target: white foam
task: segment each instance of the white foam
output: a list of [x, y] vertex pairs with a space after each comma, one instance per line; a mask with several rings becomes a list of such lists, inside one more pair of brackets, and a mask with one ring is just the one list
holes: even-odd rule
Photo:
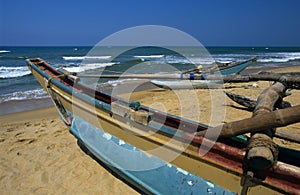
[[216, 62], [223, 63], [230, 63], [234, 61], [236, 61], [236, 59], [228, 57], [217, 57], [215, 58], [214, 58]]
[[75, 61], [88, 59], [103, 60], [109, 59], [113, 56], [63, 56], [62, 58], [65, 60], [73, 60]]
[[139, 56], [134, 56], [132, 57], [144, 59], [145, 58], [162, 58], [165, 56], [163, 55], [137, 55]]
[[5, 50], [0, 50], [0, 53], [7, 53], [11, 51]]
[[166, 56], [165, 61], [167, 63], [176, 63], [187, 64], [191, 63], [188, 59], [184, 58], [179, 58], [175, 56], [171, 55], [167, 55], [169, 56]]
[[84, 56], [63, 56], [62, 58], [65, 60], [82, 60], [86, 57]]
[[3, 102], [4, 101], [18, 100], [31, 99], [39, 99], [49, 97], [47, 93], [44, 89], [35, 89], [33, 90], [23, 91], [19, 91], [8, 94], [5, 95], [1, 97], [1, 101]]
[[26, 66], [18, 67], [9, 67], [1, 66], [0, 69], [0, 78], [10, 78], [19, 77], [31, 74], [31, 73]]
[[276, 53], [266, 53], [259, 58], [258, 59], [257, 61], [260, 62], [268, 63], [269, 62], [282, 63], [296, 60], [300, 60], [300, 52], [280, 52]]
[[193, 58], [190, 59], [192, 63], [197, 64], [209, 65], [214, 63], [215, 62], [213, 58], [207, 57], [200, 58], [202, 57], [200, 57], [196, 58], [197, 57]]
[[81, 64], [81, 65], [77, 67], [78, 66], [74, 67], [62, 67], [65, 69], [70, 72], [80, 72], [88, 70], [99, 69], [97, 68], [102, 68], [116, 64], [117, 63], [109, 62], [107, 63], [95, 63], [85, 64]]
[[290, 61], [289, 59], [285, 59], [273, 58], [268, 58], [266, 59], [258, 59], [257, 62], [261, 62], [268, 63], [269, 62], [282, 63]]
[[196, 56], [187, 58], [183, 57], [180, 57], [172, 55], [167, 55], [163, 60], [163, 62], [171, 64], [176, 64], [174, 63], [183, 64], [201, 64], [206, 65], [214, 63], [214, 62], [213, 58], [207, 57], [198, 57]]

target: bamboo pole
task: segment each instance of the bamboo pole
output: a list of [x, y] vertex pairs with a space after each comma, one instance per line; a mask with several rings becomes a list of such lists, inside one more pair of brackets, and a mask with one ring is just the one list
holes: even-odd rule
[[300, 144], [300, 135], [296, 133], [289, 132], [285, 132], [285, 131], [280, 129], [276, 129], [275, 136], [275, 137], [279, 138], [293, 142]]
[[181, 74], [100, 74], [102, 75], [94, 74], [78, 74], [79, 77], [85, 77], [90, 78], [88, 77], [95, 78], [128, 78], [145, 79], [174, 79], [178, 80], [180, 79], [184, 79], [188, 80], [187, 74], [184, 74], [183, 78], [182, 76], [181, 78]]
[[[300, 73], [274, 73], [263, 72], [256, 74], [240, 75], [232, 74], [228, 75], [216, 74], [192, 74], [194, 73], [182, 74], [177, 73], [169, 74], [115, 74], [78, 74], [79, 77], [84, 77], [115, 78], [130, 78], [153, 79], [171, 79], [194, 80], [222, 80], [226, 82], [245, 82], [262, 80], [267, 81], [280, 81], [280, 79], [283, 79], [287, 82], [300, 82]], [[282, 76], [285, 76], [285, 78], [282, 78]]]
[[[283, 127], [295, 123], [300, 122], [300, 105], [295, 106], [283, 109], [277, 110], [264, 114], [250, 118], [245, 119], [231, 122], [214, 127], [208, 129], [204, 131], [200, 131], [195, 134], [198, 136], [203, 136], [209, 131], [211, 132], [207, 138], [212, 138], [221, 137], [219, 138], [231, 137], [247, 133], [252, 133], [271, 128]], [[222, 130], [219, 132], [220, 128]]]
[[215, 80], [222, 80], [224, 83], [229, 82], [241, 82], [260, 81], [258, 80], [267, 81], [279, 81], [286, 84], [291, 88], [295, 88], [300, 89], [300, 73], [296, 72], [297, 73], [272, 73], [262, 72], [258, 74], [240, 75], [233, 74], [229, 75], [213, 74], [196, 74], [192, 73], [186, 74], [180, 74], [176, 73], [172, 74], [79, 74], [76, 76], [81, 77], [104, 78], [125, 78], [148, 79], [161, 79], [190, 80], [208, 80], [206, 81]]
[[[224, 91], [227, 96], [232, 100], [237, 103], [248, 108], [250, 112], [251, 111], [255, 111], [254, 110], [257, 104], [257, 99], [252, 99], [248, 97], [231, 93], [232, 92]], [[276, 129], [274, 137], [275, 137], [300, 144], [300, 135], [295, 133], [290, 132], [286, 132], [282, 130], [278, 129]], [[280, 108], [281, 109], [289, 107], [291, 107], [291, 104], [288, 102], [284, 101], [283, 100], [281, 104], [277, 102], [276, 107]], [[288, 94], [286, 91], [284, 95], [285, 97], [291, 95], [290, 91]]]

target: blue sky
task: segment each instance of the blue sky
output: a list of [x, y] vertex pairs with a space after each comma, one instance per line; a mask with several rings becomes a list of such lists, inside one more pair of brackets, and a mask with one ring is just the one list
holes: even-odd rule
[[193, 36], [206, 46], [300, 46], [300, 1], [296, 0], [228, 0], [187, 1], [180, 0], [176, 1], [158, 0], [109, 0], [105, 1], [97, 0], [74, 0], [70, 1], [64, 0], [0, 0], [0, 45], [41, 46], [68, 45], [72, 46], [89, 45], [94, 45], [99, 41], [109, 35], [123, 29], [140, 25], [163, 25], [179, 29]]

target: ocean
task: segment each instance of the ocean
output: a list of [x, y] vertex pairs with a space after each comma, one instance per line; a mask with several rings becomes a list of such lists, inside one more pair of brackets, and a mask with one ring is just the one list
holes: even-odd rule
[[[119, 73], [130, 70], [131, 73], [153, 73], [168, 72], [168, 70], [186, 70], [195, 66], [195, 64], [205, 66], [210, 65], [211, 61], [199, 54], [195, 48], [189, 47], [176, 48], [176, 51], [183, 51], [185, 56], [180, 55], [180, 53], [167, 49], [155, 47], [146, 47], [135, 49], [122, 53], [116, 57], [111, 54], [120, 48], [111, 47], [107, 48], [102, 48], [96, 55], [86, 56], [92, 47], [0, 47], [0, 103], [10, 101], [39, 99], [48, 97], [46, 93], [41, 87], [28, 69], [25, 60], [28, 58], [41, 58], [57, 68], [63, 68], [71, 72], [79, 72], [83, 71], [88, 73], [98, 69], [104, 70], [108, 72]], [[248, 70], [253, 71], [277, 67], [282, 67], [300, 65], [300, 47], [229, 47], [206, 47], [213, 60], [219, 62], [225, 62], [240, 61], [251, 57], [258, 56], [257, 62], [250, 66]], [[155, 66], [155, 64], [167, 64], [174, 68], [164, 70], [158, 68], [162, 66]], [[100, 84], [112, 84], [117, 81], [105, 79], [100, 81]], [[145, 65], [137, 68], [131, 68], [142, 63]], [[191, 58], [194, 65], [190, 62]], [[84, 61], [84, 66], [81, 65]]]

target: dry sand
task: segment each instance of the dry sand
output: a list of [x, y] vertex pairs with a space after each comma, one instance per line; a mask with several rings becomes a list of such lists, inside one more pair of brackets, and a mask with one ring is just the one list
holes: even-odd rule
[[[0, 115], [0, 149], [1, 153], [0, 164], [0, 194], [27, 194], [31, 193], [40, 194], [63, 194], [67, 193], [78, 194], [136, 194], [137, 192], [113, 175], [80, 149], [74, 136], [70, 134], [68, 130], [58, 117], [54, 107], [5, 115]], [[223, 101], [221, 96], [214, 101], [223, 111], [214, 112], [212, 116], [217, 116], [218, 120], [211, 120], [211, 97], [217, 90], [199, 89], [193, 92], [186, 90], [173, 91], [161, 89], [148, 89], [148, 90], [122, 95], [134, 101], [140, 101], [142, 104], [168, 112], [172, 114], [179, 115], [183, 114], [187, 118], [195, 119], [206, 124], [217, 124], [251, 117], [251, 113], [247, 111], [226, 97]], [[229, 88], [228, 91], [255, 98], [271, 83], [267, 82], [256, 82], [258, 87], [253, 86], [254, 83], [244, 84], [231, 84], [236, 88]], [[295, 105], [300, 104], [300, 91], [293, 90], [292, 95], [284, 99]], [[300, 149], [299, 145], [279, 139], [275, 139], [276, 143], [286, 146]], [[287, 131], [300, 133], [300, 123], [283, 128]], [[300, 67], [293, 67], [287, 69], [275, 71], [296, 71], [300, 72]], [[199, 114], [196, 109], [197, 105], [192, 97], [193, 95], [197, 95], [199, 110]]]
[[136, 194], [138, 193], [120, 180], [115, 177], [79, 148], [76, 139], [68, 130], [58, 117], [55, 108], [49, 108], [0, 116], [0, 151], [1, 155], [0, 162], [0, 194], [96, 194]]

